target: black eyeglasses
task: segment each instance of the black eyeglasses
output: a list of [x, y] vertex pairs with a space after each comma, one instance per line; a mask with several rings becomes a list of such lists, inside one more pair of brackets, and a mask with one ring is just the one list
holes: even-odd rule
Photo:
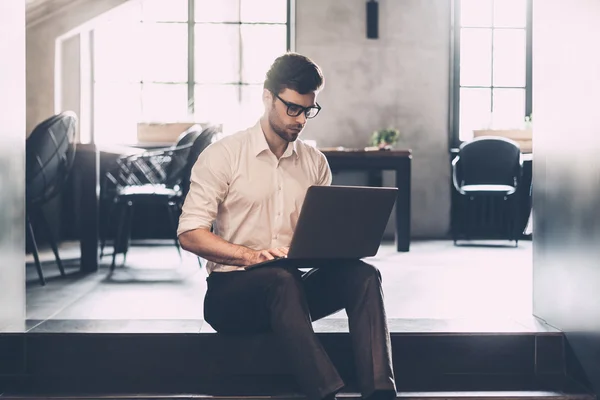
[[275, 97], [279, 99], [283, 104], [287, 106], [287, 115], [293, 117], [297, 117], [304, 112], [306, 118], [309, 119], [316, 117], [321, 110], [321, 106], [316, 102], [316, 106], [304, 107], [300, 105], [283, 100], [278, 94], [273, 93]]

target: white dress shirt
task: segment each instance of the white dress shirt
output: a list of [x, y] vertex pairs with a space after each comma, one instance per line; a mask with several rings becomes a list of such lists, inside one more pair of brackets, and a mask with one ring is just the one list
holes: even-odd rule
[[[260, 124], [256, 123], [253, 127], [226, 137], [212, 144], [201, 153], [192, 170], [190, 189], [185, 200], [179, 222], [177, 234], [200, 228], [210, 229], [214, 222], [214, 233], [229, 242], [256, 250], [289, 246], [307, 190], [312, 185], [330, 185], [332, 178], [330, 167], [323, 153], [299, 139], [289, 145], [280, 160], [270, 150]], [[206, 264], [208, 272], [237, 270], [241, 267], [218, 264], [210, 261]]]

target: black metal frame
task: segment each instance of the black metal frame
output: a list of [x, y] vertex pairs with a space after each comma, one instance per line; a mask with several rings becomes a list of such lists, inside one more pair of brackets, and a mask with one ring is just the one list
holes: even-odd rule
[[[461, 0], [451, 0], [451, 19], [450, 66], [450, 88], [449, 111], [449, 145], [450, 149], [457, 148], [461, 145], [460, 134], [460, 49], [461, 31], [460, 8]], [[527, 0], [526, 39], [526, 69], [525, 96], [525, 112], [524, 117], [532, 115], [532, 24], [532, 6], [533, 0]], [[494, 90], [493, 81], [491, 86], [486, 86], [481, 88], [489, 88]], [[494, 29], [503, 29], [497, 28], [492, 26], [492, 41]], [[521, 28], [505, 28], [508, 29], [523, 29]], [[500, 88], [512, 88], [504, 86]], [[492, 96], [492, 108], [493, 106], [493, 94]], [[492, 74], [493, 72], [493, 61], [492, 63]], [[524, 87], [518, 87], [520, 90]]]
[[[188, 47], [187, 52], [188, 59], [187, 66], [187, 82], [138, 81], [142, 86], [147, 83], [174, 84], [178, 85], [183, 84], [187, 84], [188, 108], [188, 114], [193, 115], [195, 111], [195, 88], [196, 84], [195, 69], [195, 28], [198, 23], [195, 20], [195, 4], [196, 0], [188, 0], [188, 18], [186, 22], [160, 22], [164, 23], [187, 24]], [[295, 16], [295, 0], [287, 0], [287, 6], [286, 36], [287, 51], [293, 50], [295, 46], [295, 24], [293, 23]], [[241, 100], [243, 86], [250, 85], [241, 79], [243, 65], [242, 58], [240, 55], [239, 77], [239, 81], [219, 84], [224, 86], [231, 85], [237, 86], [238, 90], [238, 100]], [[210, 24], [231, 25], [284, 25], [279, 23], [257, 23], [235, 22], [226, 22], [224, 21]], [[94, 68], [92, 63], [92, 94], [92, 99], [96, 82], [94, 78]], [[240, 36], [240, 42], [239, 52], [241, 56], [243, 51], [241, 37], [241, 28], [238, 33]], [[94, 49], [94, 37], [92, 34], [91, 39], [91, 48]], [[92, 129], [92, 144], [93, 142], [93, 127]], [[238, 3], [245, 0], [236, 0]], [[92, 117], [94, 113], [92, 109]]]

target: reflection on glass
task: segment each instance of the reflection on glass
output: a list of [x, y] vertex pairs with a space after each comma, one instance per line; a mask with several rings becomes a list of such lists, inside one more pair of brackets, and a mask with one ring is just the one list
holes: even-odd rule
[[142, 0], [142, 13], [143, 20], [148, 21], [179, 22], [186, 22], [188, 18], [188, 0]]
[[137, 136], [137, 122], [141, 114], [140, 105], [140, 92], [141, 88], [139, 83], [115, 83], [101, 82], [94, 85], [94, 127], [95, 141], [98, 143], [135, 143]]
[[492, 0], [460, 0], [460, 10], [461, 26], [476, 27], [492, 27]]
[[494, 31], [494, 79], [493, 77], [494, 86], [513, 86], [511, 87], [525, 86], [526, 76], [526, 37], [525, 30], [502, 29]]
[[94, 73], [96, 81], [111, 82], [126, 82], [141, 81], [141, 76], [140, 72], [141, 66], [141, 62], [139, 50], [139, 42], [141, 26], [140, 22], [115, 20], [99, 25], [94, 31]]
[[242, 76], [242, 81], [248, 83], [260, 83], [264, 82], [266, 73], [269, 67], [277, 57], [285, 53], [287, 47], [286, 38], [286, 29], [285, 25], [242, 25], [241, 29], [243, 50], [243, 54], [242, 63], [243, 67]]
[[511, 129], [522, 128], [524, 124], [525, 112], [525, 89], [493, 89], [493, 103], [492, 126], [497, 129]]
[[195, 80], [199, 83], [233, 83], [239, 81], [239, 68], [240, 64], [239, 43], [239, 26], [235, 25], [222, 25], [200, 24], [196, 26], [195, 49]]
[[461, 30], [460, 59], [460, 82], [462, 86], [489, 86], [491, 82], [492, 48], [491, 29], [464, 28]]
[[287, 0], [241, 0], [241, 22], [248, 22], [279, 23], [286, 23], [287, 19]]
[[195, 0], [195, 22], [239, 22], [239, 0], [221, 0], [217, 1], [209, 0]]
[[147, 122], [173, 122], [184, 121], [188, 119], [188, 105], [187, 84], [156, 84], [144, 83], [142, 90], [142, 100], [143, 120]]
[[143, 34], [142, 49], [144, 55], [143, 60], [143, 80], [148, 81], [171, 82], [187, 82], [187, 25], [175, 23], [143, 23]]
[[222, 123], [226, 124], [235, 123], [239, 120], [239, 101], [238, 86], [234, 85], [195, 85], [195, 117], [196, 121], [203, 122]]
[[491, 89], [469, 88], [461, 88], [460, 93], [460, 124], [459, 137], [461, 141], [471, 140], [473, 137], [473, 130], [486, 129], [490, 127], [491, 115]]
[[525, 28], [526, 24], [527, 6], [527, 0], [496, 0], [494, 3], [494, 26], [499, 27], [514, 27]]

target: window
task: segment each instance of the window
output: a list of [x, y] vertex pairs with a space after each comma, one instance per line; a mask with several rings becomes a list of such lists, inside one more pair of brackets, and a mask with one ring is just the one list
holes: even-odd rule
[[531, 0], [455, 0], [453, 10], [452, 77], [451, 126], [451, 146], [458, 146], [460, 142], [472, 139], [474, 130], [483, 129], [506, 129], [523, 128], [525, 117], [531, 115], [532, 106], [531, 61]]
[[97, 142], [135, 142], [137, 122], [219, 122], [231, 131], [250, 125], [260, 116], [262, 104], [261, 93], [266, 71], [275, 58], [290, 49], [290, 0], [168, 0], [137, 0], [127, 4], [94, 27], [92, 32], [93, 74], [93, 107], [94, 135]]

